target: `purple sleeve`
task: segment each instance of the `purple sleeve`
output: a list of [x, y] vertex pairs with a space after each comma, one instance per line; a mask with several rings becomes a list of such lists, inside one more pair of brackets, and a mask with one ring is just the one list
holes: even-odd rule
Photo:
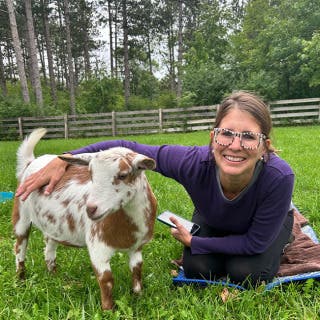
[[177, 145], [166, 145], [156, 146], [141, 144], [136, 142], [124, 140], [111, 140], [109, 141], [104, 141], [89, 145], [85, 147], [67, 152], [74, 155], [82, 153], [92, 153], [101, 151], [116, 147], [125, 147], [154, 159], [156, 162], [156, 167], [155, 171], [160, 173], [168, 177], [172, 178], [181, 183], [187, 179], [183, 178], [193, 173], [190, 164], [190, 159], [195, 154], [191, 151], [196, 147], [181, 146]]
[[223, 253], [227, 254], [248, 255], [252, 255], [262, 253], [268, 248], [278, 235], [289, 210], [291, 201], [294, 181], [294, 177], [293, 174], [279, 177], [277, 183], [273, 180], [272, 189], [268, 189], [268, 193], [257, 209], [251, 225], [247, 232], [245, 234], [237, 235], [231, 235], [223, 237], [212, 237], [208, 238], [193, 236], [191, 243], [191, 248], [192, 254]]

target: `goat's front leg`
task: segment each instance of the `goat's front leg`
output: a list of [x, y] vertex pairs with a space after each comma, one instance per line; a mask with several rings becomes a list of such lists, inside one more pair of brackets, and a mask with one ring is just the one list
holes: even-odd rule
[[134, 252], [130, 252], [129, 257], [129, 266], [132, 273], [132, 284], [133, 292], [138, 293], [140, 293], [142, 289], [142, 264], [143, 266], [142, 252], [140, 251], [136, 251]]
[[113, 250], [105, 246], [104, 247], [100, 244], [95, 245], [91, 246], [93, 245], [88, 246], [91, 262], [96, 275], [97, 280], [100, 288], [101, 298], [101, 306], [103, 310], [109, 310], [113, 309], [114, 305], [112, 295], [112, 291], [114, 283], [113, 277], [110, 265], [110, 260], [114, 252]]

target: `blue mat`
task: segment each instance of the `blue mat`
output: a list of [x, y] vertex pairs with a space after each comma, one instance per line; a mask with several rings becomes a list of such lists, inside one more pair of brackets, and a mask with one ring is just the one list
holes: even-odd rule
[[[182, 269], [178, 272], [178, 276], [173, 278], [173, 283], [176, 285], [185, 285], [196, 284], [200, 286], [215, 285], [219, 285], [231, 287], [241, 290], [247, 290], [242, 286], [231, 283], [223, 279], [219, 279], [214, 281], [210, 280], [200, 279], [192, 279], [186, 278]], [[265, 289], [266, 291], [271, 289], [282, 284], [287, 283], [298, 281], [304, 281], [311, 278], [316, 279], [320, 279], [320, 271], [314, 271], [316, 272], [311, 272], [293, 275], [291, 276], [276, 277], [271, 283], [266, 284]], [[319, 243], [317, 236], [313, 229], [310, 225], [307, 225], [302, 228], [302, 231], [306, 234], [312, 239], [314, 243]]]
[[0, 192], [0, 203], [3, 202], [8, 201], [6, 200], [11, 200], [13, 198], [14, 194], [13, 192]]

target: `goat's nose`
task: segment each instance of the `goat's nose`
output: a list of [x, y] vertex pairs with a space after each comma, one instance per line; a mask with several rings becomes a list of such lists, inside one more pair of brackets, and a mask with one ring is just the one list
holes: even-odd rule
[[95, 205], [88, 205], [86, 208], [86, 210], [88, 217], [92, 217], [97, 210], [97, 206]]

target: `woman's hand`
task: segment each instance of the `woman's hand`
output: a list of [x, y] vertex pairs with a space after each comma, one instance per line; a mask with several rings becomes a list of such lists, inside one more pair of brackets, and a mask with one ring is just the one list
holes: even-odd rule
[[176, 226], [176, 228], [171, 228], [171, 233], [173, 237], [182, 243], [186, 246], [189, 247], [191, 246], [191, 242], [192, 236], [188, 230], [182, 225], [180, 224], [178, 220], [173, 217], [170, 217], [171, 222], [173, 222]]
[[38, 171], [30, 175], [23, 183], [18, 186], [16, 193], [16, 197], [20, 197], [22, 201], [26, 200], [30, 193], [46, 185], [44, 192], [45, 195], [49, 195], [60, 180], [65, 172], [68, 165], [68, 163], [62, 160], [57, 157], [49, 162], [47, 165]]

